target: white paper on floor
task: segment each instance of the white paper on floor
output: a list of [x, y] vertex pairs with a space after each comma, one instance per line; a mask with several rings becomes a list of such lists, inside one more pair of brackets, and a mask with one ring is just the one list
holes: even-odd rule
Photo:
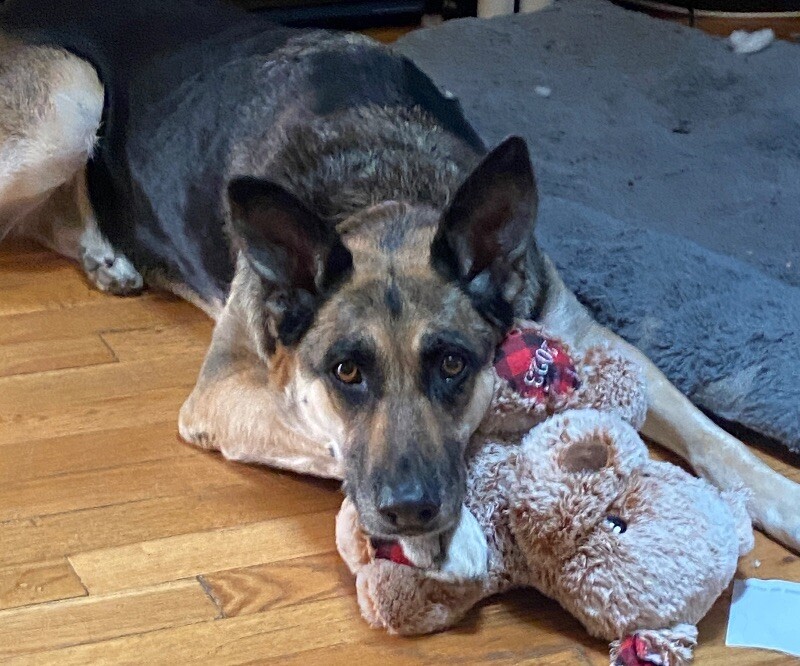
[[800, 583], [777, 580], [746, 579], [734, 581], [733, 596], [726, 637], [726, 646], [765, 648], [775, 650], [800, 657]]
[[747, 54], [756, 53], [768, 47], [775, 39], [775, 32], [770, 28], [750, 32], [743, 30], [737, 30], [731, 33], [728, 39], [730, 45], [734, 52], [738, 54]]

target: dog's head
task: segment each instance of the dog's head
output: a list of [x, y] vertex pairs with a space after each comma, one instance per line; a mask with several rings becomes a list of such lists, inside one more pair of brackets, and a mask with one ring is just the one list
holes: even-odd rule
[[538, 286], [533, 231], [537, 199], [531, 163], [524, 141], [513, 137], [488, 154], [456, 192], [446, 210], [389, 201], [367, 209], [340, 224], [338, 232], [280, 186], [251, 178], [234, 180], [229, 188], [234, 235], [263, 286], [264, 318], [273, 352], [292, 355], [285, 383], [305, 386], [304, 395], [313, 395], [313, 409], [331, 424], [331, 432], [344, 432], [345, 486], [359, 511], [364, 528], [375, 535], [420, 534], [445, 530], [458, 519], [464, 492], [466, 443], [483, 417], [492, 395], [491, 364], [495, 348], [511, 325], [521, 301], [529, 303]]

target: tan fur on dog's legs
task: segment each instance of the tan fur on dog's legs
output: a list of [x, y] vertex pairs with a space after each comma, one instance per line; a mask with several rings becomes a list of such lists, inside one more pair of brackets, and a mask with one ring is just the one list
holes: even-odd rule
[[102, 290], [120, 294], [135, 292], [142, 287], [142, 279], [127, 258], [115, 250], [100, 232], [88, 199], [85, 180], [85, 165], [93, 150], [102, 113], [104, 90], [93, 68], [86, 62], [60, 49], [27, 45], [0, 34], [0, 142], [0, 239], [10, 233], [33, 238], [62, 255], [82, 263], [90, 280]]
[[294, 375], [289, 366], [282, 372], [274, 372], [270, 382], [270, 365], [291, 364], [291, 360], [278, 354], [268, 359], [258, 352], [263, 345], [263, 324], [251, 314], [257, 312], [255, 304], [247, 300], [252, 291], [242, 287], [242, 282], [254, 277], [240, 270], [235, 277], [230, 297], [220, 315], [196, 385], [180, 410], [178, 431], [184, 440], [201, 448], [220, 450], [226, 458], [244, 462], [254, 462], [325, 477], [342, 478], [341, 458], [332, 454], [320, 432], [321, 428], [305, 417], [299, 406], [306, 403], [330, 426], [322, 401], [311, 396], [306, 400], [294, 400], [297, 387], [287, 385], [288, 379]]
[[640, 351], [594, 321], [588, 312], [562, 282], [554, 266], [549, 262], [550, 293], [541, 318], [545, 327], [577, 348], [605, 342], [620, 346], [645, 369], [648, 385], [648, 414], [641, 433], [685, 459], [696, 472], [722, 489], [732, 489], [743, 485], [752, 491], [752, 499], [748, 508], [755, 524], [768, 534], [791, 549], [800, 552], [800, 485], [782, 476], [760, 460], [741, 442], [717, 426], [675, 388], [657, 367]]
[[[39, 226], [38, 216], [32, 214], [42, 207], [53, 194], [64, 196], [67, 189], [75, 192], [73, 182], [77, 174], [83, 169], [93, 149], [103, 107], [103, 89], [93, 68], [86, 62], [60, 49], [27, 45], [0, 34], [0, 129], [0, 236], [10, 232], [23, 233], [29, 225]], [[77, 236], [66, 237], [57, 242], [55, 236], [49, 235], [50, 240], [68, 256], [74, 256]], [[42, 227], [40, 234], [48, 231]]]

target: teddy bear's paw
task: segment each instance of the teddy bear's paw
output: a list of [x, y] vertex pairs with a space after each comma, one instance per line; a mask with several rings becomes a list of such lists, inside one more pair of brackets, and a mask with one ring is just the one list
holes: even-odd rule
[[607, 345], [589, 347], [581, 361], [584, 380], [578, 391], [571, 395], [567, 406], [583, 408], [589, 407], [604, 411], [613, 412], [639, 430], [644, 425], [648, 404], [646, 384], [642, 368], [632, 360], [620, 349], [616, 349]]
[[423, 570], [384, 560], [378, 560], [360, 570], [356, 579], [357, 598], [362, 615], [371, 627], [384, 629], [392, 634], [405, 635], [420, 635], [444, 630], [456, 624], [483, 595], [483, 583], [472, 581], [449, 583], [432, 579]]
[[691, 663], [697, 639], [697, 628], [691, 625], [679, 625], [671, 629], [653, 630], [640, 630], [611, 644], [611, 655], [610, 662], [611, 666], [682, 666]]
[[361, 529], [356, 507], [350, 499], [346, 497], [336, 518], [335, 542], [340, 555], [350, 570], [354, 574], [371, 560], [368, 541]]

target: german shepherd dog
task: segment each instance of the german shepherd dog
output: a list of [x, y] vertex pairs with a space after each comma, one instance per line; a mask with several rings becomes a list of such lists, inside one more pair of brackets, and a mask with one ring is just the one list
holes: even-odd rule
[[[526, 142], [513, 136], [489, 151], [463, 116], [458, 102], [438, 89], [408, 60], [361, 35], [284, 28], [212, 0], [139, 1], [101, 0], [9, 0], [0, 14], [0, 231], [31, 236], [81, 263], [92, 283], [116, 295], [136, 292], [145, 284], [166, 287], [196, 303], [218, 321], [198, 385], [181, 413], [180, 431], [186, 439], [240, 460], [254, 460], [319, 473], [341, 474], [367, 531], [377, 536], [435, 534], [451, 527], [459, 516], [465, 480], [465, 447], [490, 402], [492, 353], [516, 318], [534, 318], [577, 348], [604, 341], [624, 347], [647, 369], [650, 407], [644, 434], [685, 458], [697, 472], [723, 488], [744, 484], [753, 491], [752, 514], [758, 525], [787, 546], [800, 548], [800, 487], [770, 470], [742, 444], [701, 415], [642, 354], [594, 322], [564, 285], [552, 263], [538, 249], [535, 237], [537, 190]], [[319, 450], [329, 450], [338, 471], [315, 466]]]

